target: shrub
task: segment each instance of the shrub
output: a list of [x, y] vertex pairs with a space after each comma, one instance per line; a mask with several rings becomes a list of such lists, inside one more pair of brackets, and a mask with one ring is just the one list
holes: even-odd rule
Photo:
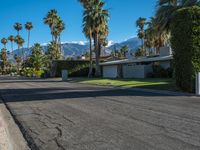
[[67, 60], [63, 61], [56, 61], [52, 62], [55, 64], [55, 63], [57, 64], [53, 66], [56, 66], [56, 77], [61, 77], [61, 73], [63, 69], [64, 69], [68, 70], [69, 76], [72, 77], [83, 77], [88, 75], [89, 69], [89, 65], [90, 65], [89, 61], [74, 60], [68, 61], [70, 60]]
[[177, 11], [175, 14], [171, 28], [171, 40], [172, 48], [174, 52], [174, 63], [175, 73], [176, 83], [179, 88], [185, 91], [192, 92], [194, 92], [195, 88], [195, 77], [196, 73], [200, 71], [200, 7], [196, 6], [185, 8], [184, 8]]

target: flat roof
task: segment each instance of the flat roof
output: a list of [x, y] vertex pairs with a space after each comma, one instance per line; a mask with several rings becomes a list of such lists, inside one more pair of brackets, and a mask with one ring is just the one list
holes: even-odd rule
[[145, 57], [144, 59], [144, 57], [132, 59], [127, 59], [112, 61], [101, 63], [100, 64], [101, 66], [108, 65], [114, 65], [123, 64], [136, 63], [149, 62], [164, 61], [172, 60], [173, 58], [173, 56], [171, 55], [167, 56], [163, 56], [153, 57]]

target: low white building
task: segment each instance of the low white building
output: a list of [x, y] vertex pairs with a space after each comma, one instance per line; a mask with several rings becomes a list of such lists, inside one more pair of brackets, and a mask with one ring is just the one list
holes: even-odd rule
[[159, 56], [145, 57], [136, 58], [132, 58], [121, 60], [105, 62], [100, 64], [102, 68], [102, 73], [103, 77], [108, 78], [146, 78], [148, 74], [153, 72], [153, 65], [160, 65], [162, 68], [167, 69], [171, 67], [171, 61], [173, 58], [172, 54], [171, 49], [167, 47], [163, 47], [160, 51], [160, 55]]

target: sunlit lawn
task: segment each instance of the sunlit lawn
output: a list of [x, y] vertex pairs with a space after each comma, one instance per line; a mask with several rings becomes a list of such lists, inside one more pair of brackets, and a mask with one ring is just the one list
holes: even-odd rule
[[112, 79], [96, 78], [92, 79], [84, 78], [80, 78], [82, 79], [77, 79], [77, 82], [82, 83], [89, 84], [100, 85], [109, 86], [113, 86], [129, 88], [138, 88], [153, 89], [164, 90], [177, 91], [175, 84], [175, 81], [172, 79], [151, 78], [145, 79]]

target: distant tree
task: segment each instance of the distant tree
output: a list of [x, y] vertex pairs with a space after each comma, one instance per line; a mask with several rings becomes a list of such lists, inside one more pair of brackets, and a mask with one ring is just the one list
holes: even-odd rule
[[1, 41], [1, 42], [4, 46], [4, 49], [6, 49], [6, 45], [8, 41], [6, 38], [2, 38]]
[[146, 23], [146, 18], [144, 18], [140, 17], [136, 22], [136, 27], [140, 28], [138, 30], [138, 38], [141, 39], [142, 48], [145, 49], [144, 41], [145, 35], [145, 30], [144, 30]]
[[120, 50], [121, 55], [124, 57], [126, 57], [126, 53], [128, 52], [129, 48], [126, 44], [125, 46], [123, 46]]
[[18, 60], [20, 58], [21, 60], [20, 55], [19, 51], [21, 47], [22, 49], [22, 55], [23, 59], [22, 59], [24, 62], [24, 52], [23, 48], [22, 48], [24, 43], [25, 43], [24, 39], [19, 35], [15, 37], [15, 42], [18, 46]]
[[14, 24], [14, 28], [17, 32], [18, 37], [20, 34], [20, 32], [22, 29], [23, 28], [21, 23], [16, 23]]
[[147, 56], [146, 55], [146, 51], [142, 48], [138, 48], [135, 53], [135, 57]]
[[8, 38], [9, 42], [10, 40], [11, 46], [11, 53], [13, 53], [13, 42], [15, 41], [15, 37], [12, 35], [11, 34]]
[[2, 60], [1, 69], [2, 67], [3, 73], [5, 71], [7, 63], [7, 51], [4, 47], [2, 50], [1, 48], [1, 52], [0, 57]]

